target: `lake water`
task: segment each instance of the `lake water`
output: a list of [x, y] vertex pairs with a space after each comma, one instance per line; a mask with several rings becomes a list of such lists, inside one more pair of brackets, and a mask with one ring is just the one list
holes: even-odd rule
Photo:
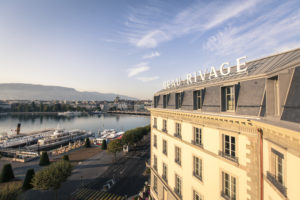
[[68, 117], [53, 115], [38, 115], [25, 114], [21, 115], [12, 115], [0, 116], [0, 134], [5, 133], [12, 134], [16, 128], [18, 123], [21, 123], [21, 133], [25, 133], [52, 128], [58, 128], [56, 127], [64, 128], [68, 130], [78, 129], [91, 131], [93, 132], [97, 132], [104, 129], [114, 129], [118, 131], [124, 131], [140, 126], [144, 126], [150, 124], [150, 117], [148, 116], [131, 115], [119, 114], [108, 114], [79, 116], [73, 117]]

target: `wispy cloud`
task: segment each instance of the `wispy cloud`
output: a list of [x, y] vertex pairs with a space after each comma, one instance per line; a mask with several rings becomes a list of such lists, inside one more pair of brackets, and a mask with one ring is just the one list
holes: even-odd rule
[[151, 77], [138, 77], [137, 79], [143, 82], [148, 82], [153, 81], [159, 79], [159, 77], [157, 76], [153, 76]]
[[300, 43], [299, 37], [300, 29], [300, 14], [299, 10], [294, 10], [290, 8], [294, 6], [289, 2], [279, 6], [275, 9], [266, 12], [261, 16], [252, 21], [247, 21], [240, 25], [230, 25], [219, 31], [207, 39], [207, 41], [204, 45], [204, 50], [214, 52], [214, 54], [221, 56], [228, 56], [232, 54], [240, 55], [242, 53], [252, 54], [253, 57], [260, 57], [264, 55], [292, 48], [299, 47]]
[[[156, 23], [152, 22], [154, 13], [148, 12], [149, 7], [141, 8], [142, 11], [138, 12], [134, 10], [136, 12], [131, 13], [125, 25], [129, 28], [127, 33], [128, 41], [137, 47], [142, 48], [155, 48], [161, 43], [184, 35], [197, 32], [201, 33], [214, 28], [225, 22], [229, 21], [230, 19], [238, 17], [246, 12], [250, 12], [253, 7], [257, 4], [257, 0], [251, 1], [235, 1], [231, 3], [215, 1], [209, 3], [197, 2], [191, 5], [182, 11], [173, 13], [172, 17], [168, 16], [163, 22], [161, 19]], [[144, 14], [140, 14], [144, 10]], [[137, 17], [133, 17], [136, 13]], [[147, 13], [151, 13], [148, 16]]]
[[153, 52], [150, 54], [145, 55], [144, 54], [143, 59], [150, 59], [155, 57], [159, 57], [160, 55], [160, 53], [156, 51], [154, 52]]
[[127, 70], [128, 74], [128, 77], [132, 77], [137, 75], [145, 71], [147, 71], [151, 68], [148, 65], [148, 63], [144, 62], [142, 63], [141, 63], [137, 65], [134, 66], [134, 67]]

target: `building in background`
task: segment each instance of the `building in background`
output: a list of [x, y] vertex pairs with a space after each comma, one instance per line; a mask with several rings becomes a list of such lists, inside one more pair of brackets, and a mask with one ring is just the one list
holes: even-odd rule
[[[213, 199], [240, 200], [256, 200], [260, 199], [271, 200], [287, 199], [296, 200], [300, 198], [299, 182], [300, 178], [300, 64], [300, 48], [290, 51], [248, 62], [243, 66], [233, 66], [228, 74], [228, 68], [222, 71], [210, 72], [203, 77], [199, 76], [183, 81], [180, 86], [170, 85], [168, 89], [163, 89], [155, 94], [151, 111], [151, 196], [157, 200], [175, 200], [179, 199], [190, 200], [209, 200]], [[202, 81], [191, 83], [194, 78]]]

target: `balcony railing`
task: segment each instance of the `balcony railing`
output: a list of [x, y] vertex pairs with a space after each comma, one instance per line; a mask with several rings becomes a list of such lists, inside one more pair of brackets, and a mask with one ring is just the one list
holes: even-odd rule
[[167, 183], [168, 181], [166, 175], [162, 175], [162, 179]]
[[167, 129], [164, 129], [163, 127], [162, 132], [163, 132], [167, 133]]
[[234, 162], [238, 163], [238, 157], [237, 157], [230, 155], [229, 155], [222, 151], [219, 151], [219, 156], [221, 156], [225, 158]]
[[175, 194], [181, 199], [182, 199], [181, 191], [177, 188], [175, 186], [174, 190]]
[[193, 176], [200, 180], [201, 182], [202, 180], [202, 176], [198, 174], [197, 175], [194, 171], [193, 174]]
[[153, 125], [153, 128], [156, 129], [157, 129], [157, 125]]
[[230, 197], [227, 195], [226, 195], [224, 191], [221, 191], [221, 195], [224, 199], [229, 200], [236, 200], [236, 199], [235, 195], [234, 197]]
[[287, 197], [286, 192], [286, 187], [284, 186], [279, 182], [278, 181], [274, 176], [273, 174], [267, 171], [267, 178], [280, 192], [286, 197]]
[[192, 144], [200, 147], [203, 148], [203, 144], [195, 141], [196, 140], [192, 140], [191, 142]]
[[174, 133], [174, 137], [176, 137], [180, 139], [182, 139], [182, 138], [181, 134], [177, 133]]
[[163, 154], [167, 155], [167, 151], [165, 150], [163, 150]]
[[157, 165], [153, 165], [153, 167], [157, 172]]
[[177, 158], [176, 160], [175, 158], [175, 163], [178, 163], [176, 164], [181, 165], [181, 160]]

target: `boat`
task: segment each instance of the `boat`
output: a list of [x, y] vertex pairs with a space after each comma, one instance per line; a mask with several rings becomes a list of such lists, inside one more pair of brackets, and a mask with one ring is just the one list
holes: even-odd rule
[[79, 112], [75, 111], [75, 112], [68, 111], [66, 112], [59, 112], [58, 115], [61, 116], [71, 117], [75, 116], [79, 116], [83, 113], [81, 112]]
[[126, 133], [122, 131], [120, 132], [115, 131], [117, 130], [111, 129], [106, 129], [100, 133], [100, 137], [95, 138], [94, 140], [94, 144], [98, 145], [102, 145], [103, 140], [107, 140], [106, 141], [108, 144], [110, 140], [119, 139], [121, 139], [123, 134]]

